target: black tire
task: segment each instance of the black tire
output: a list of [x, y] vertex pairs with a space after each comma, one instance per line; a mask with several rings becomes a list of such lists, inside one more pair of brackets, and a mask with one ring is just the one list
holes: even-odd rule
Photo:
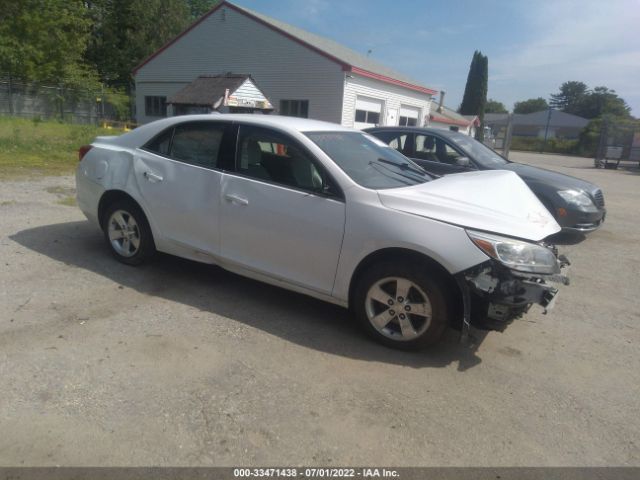
[[[373, 339], [389, 347], [404, 350], [418, 350], [434, 344], [440, 339], [448, 324], [449, 315], [452, 311], [445, 288], [446, 283], [439, 274], [435, 274], [422, 264], [411, 264], [407, 262], [385, 262], [370, 267], [360, 276], [354, 291], [352, 309], [358, 321], [363, 328]], [[419, 288], [411, 287], [409, 295], [413, 295], [412, 299], [403, 299], [411, 305], [415, 305], [412, 301], [425, 295], [430, 305], [431, 313], [428, 320], [421, 315], [407, 314], [404, 318], [409, 320], [417, 335], [414, 339], [403, 339], [399, 319], [401, 313], [396, 312], [398, 316], [393, 316], [392, 306], [385, 310], [386, 306], [381, 302], [372, 302], [368, 297], [369, 290], [382, 282], [382, 287], [392, 291], [393, 278], [405, 279]], [[391, 320], [385, 328], [385, 333], [381, 332], [369, 319], [368, 308], [370, 312], [372, 308], [378, 307], [380, 314], [388, 313]], [[406, 308], [406, 303], [397, 310], [405, 314], [401, 311]], [[396, 336], [393, 330], [399, 330]], [[389, 294], [390, 298], [396, 294]], [[397, 296], [394, 301], [398, 302]]]
[[[130, 200], [123, 199], [116, 201], [107, 207], [104, 214], [102, 227], [108, 247], [114, 257], [119, 261], [125, 264], [134, 266], [142, 264], [152, 257], [156, 251], [155, 245], [150, 227], [144, 213], [136, 203]], [[137, 235], [139, 245], [134, 249], [132, 246], [129, 257], [121, 251], [115, 246], [110, 237], [110, 223], [115, 222], [114, 226], [119, 224], [113, 217], [116, 212], [121, 212], [123, 218], [131, 223], [128, 218], [131, 217], [135, 223], [134, 227], [130, 229], [134, 237]]]

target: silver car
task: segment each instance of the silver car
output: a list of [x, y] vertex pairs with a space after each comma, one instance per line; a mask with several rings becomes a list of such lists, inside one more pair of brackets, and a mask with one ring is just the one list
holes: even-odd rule
[[114, 258], [130, 265], [140, 265], [158, 251], [223, 267], [233, 272], [350, 308], [366, 331], [385, 345], [406, 349], [426, 346], [438, 340], [447, 326], [462, 327], [463, 334], [472, 322], [505, 324], [526, 312], [533, 303], [548, 308], [558, 291], [554, 284], [567, 281], [560, 269], [567, 262], [544, 240], [561, 228], [516, 173], [505, 171], [480, 171], [435, 179], [394, 149], [366, 133], [328, 123], [303, 119], [261, 115], [195, 115], [166, 118], [117, 137], [97, 137], [92, 145], [82, 147], [76, 176], [78, 204], [89, 220], [101, 228]]

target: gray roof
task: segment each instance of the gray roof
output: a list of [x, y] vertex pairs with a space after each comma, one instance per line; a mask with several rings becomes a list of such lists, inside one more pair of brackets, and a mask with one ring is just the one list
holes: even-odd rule
[[[589, 120], [581, 117], [556, 110], [551, 110], [551, 117], [549, 120], [549, 126], [554, 127], [561, 127], [584, 128], [589, 122]], [[513, 119], [513, 124], [523, 126], [546, 126], [549, 113], [549, 110], [544, 110], [527, 114], [514, 114]], [[498, 125], [507, 123], [508, 114], [485, 114], [484, 120], [486, 124], [491, 124]]]
[[206, 106], [212, 106], [219, 100], [225, 96], [226, 89], [232, 94], [236, 90], [248, 79], [253, 80], [249, 74], [238, 74], [228, 73], [221, 75], [204, 75], [199, 77], [172, 96], [167, 101], [168, 104], [176, 104]]
[[304, 45], [308, 48], [316, 51], [335, 61], [353, 69], [358, 69], [404, 84], [409, 88], [423, 89], [432, 94], [437, 91], [424, 85], [416, 80], [404, 75], [373, 60], [366, 56], [329, 39], [306, 31], [254, 11], [223, 0], [185, 30], [158, 50], [146, 58], [133, 69], [134, 74], [147, 63], [180, 38], [194, 28], [210, 15], [223, 6], [229, 7], [254, 19]]
[[505, 113], [485, 113], [484, 118], [484, 122], [487, 123], [497, 123], [502, 122], [506, 123], [509, 114]]
[[474, 122], [477, 116], [469, 115], [462, 115], [458, 113], [454, 110], [443, 105], [440, 112], [440, 106], [434, 104], [432, 108], [430, 113], [432, 117], [437, 116], [447, 119], [452, 120], [457, 123], [464, 123], [469, 124]]
[[428, 88], [416, 80], [402, 74], [375, 61], [364, 55], [346, 47], [332, 40], [306, 31], [297, 27], [293, 26], [252, 10], [227, 2], [223, 2], [231, 5], [236, 8], [245, 12], [299, 40], [309, 45], [318, 49], [342, 62], [351, 66], [407, 83]]

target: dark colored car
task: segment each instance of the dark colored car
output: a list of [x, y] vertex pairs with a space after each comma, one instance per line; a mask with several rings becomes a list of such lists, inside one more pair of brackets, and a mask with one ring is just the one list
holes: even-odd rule
[[582, 232], [586, 233], [596, 230], [604, 221], [606, 213], [604, 197], [600, 188], [593, 184], [577, 178], [540, 168], [509, 161], [491, 149], [469, 136], [453, 131], [414, 127], [376, 127], [365, 130], [413, 160], [429, 172], [442, 175], [478, 170], [491, 170], [500, 169], [511, 170], [518, 174], [553, 215], [564, 231]]

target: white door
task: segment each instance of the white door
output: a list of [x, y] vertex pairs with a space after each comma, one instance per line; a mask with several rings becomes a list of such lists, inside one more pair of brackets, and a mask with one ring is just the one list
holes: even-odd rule
[[420, 116], [420, 109], [417, 107], [402, 105], [400, 108], [400, 117], [399, 124], [402, 126], [418, 126], [418, 120]]
[[332, 184], [319, 164], [293, 140], [279, 133], [264, 128], [241, 126], [237, 150], [236, 173], [227, 173], [222, 181], [221, 224], [221, 256], [226, 260], [245, 268], [326, 294], [332, 291], [344, 232], [345, 204], [331, 187], [321, 193], [323, 186]]
[[184, 247], [188, 247], [216, 255], [219, 250], [219, 217], [220, 193], [222, 173], [217, 168], [218, 155], [224, 130], [224, 124], [209, 122], [189, 122], [169, 129], [154, 140], [143, 149], [138, 150], [134, 163], [136, 178], [145, 206], [158, 230], [164, 239]]
[[354, 127], [360, 129], [372, 127], [380, 125], [382, 111], [384, 102], [382, 100], [366, 97], [359, 96], [356, 98], [355, 111]]
[[387, 108], [387, 111], [385, 125], [388, 126], [397, 126], [398, 124], [398, 109], [394, 108]]

